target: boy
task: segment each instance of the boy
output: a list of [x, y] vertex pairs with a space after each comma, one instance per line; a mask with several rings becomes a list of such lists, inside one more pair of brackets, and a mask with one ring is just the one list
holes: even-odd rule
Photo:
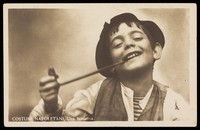
[[130, 13], [125, 13], [116, 16], [110, 20], [110, 24], [105, 23], [96, 49], [96, 64], [98, 69], [109, 65], [115, 63], [126, 61], [125, 63], [104, 71], [99, 72], [107, 79], [95, 83], [85, 90], [81, 90], [76, 93], [71, 101], [67, 105], [65, 109], [62, 108], [62, 100], [58, 97], [59, 85], [55, 77], [51, 76], [43, 77], [40, 82], [40, 94], [42, 98], [38, 105], [34, 108], [30, 114], [30, 118], [35, 121], [44, 120], [83, 120], [106, 121], [157, 121], [166, 120], [170, 121], [181, 120], [189, 120], [188, 114], [189, 106], [180, 95], [176, 93], [167, 86], [153, 80], [153, 67], [155, 61], [161, 58], [162, 50], [165, 44], [165, 41], [163, 33], [155, 23], [151, 21], [144, 21], [138, 20], [136, 16]]

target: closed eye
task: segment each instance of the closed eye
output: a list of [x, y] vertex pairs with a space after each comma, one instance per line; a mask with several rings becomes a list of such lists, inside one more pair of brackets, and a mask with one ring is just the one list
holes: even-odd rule
[[133, 38], [134, 41], [142, 41], [143, 39], [143, 37], [136, 37], [138, 38]]
[[116, 44], [112, 47], [116, 49], [121, 47], [122, 45], [122, 43], [117, 43], [119, 44]]
[[112, 47], [116, 49], [121, 47], [123, 44], [123, 38], [120, 36], [119, 36], [115, 38], [114, 39], [112, 42]]

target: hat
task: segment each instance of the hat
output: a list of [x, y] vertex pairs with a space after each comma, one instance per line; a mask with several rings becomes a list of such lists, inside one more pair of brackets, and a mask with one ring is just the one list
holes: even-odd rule
[[[119, 26], [121, 23], [126, 22], [136, 22], [140, 24], [143, 28], [145, 32], [149, 39], [151, 39], [151, 44], [155, 44], [157, 42], [159, 42], [163, 49], [165, 43], [165, 39], [163, 33], [156, 23], [155, 23], [152, 21], [144, 21], [138, 20], [138, 18], [134, 15], [130, 13], [124, 13], [114, 17], [110, 20], [110, 24], [109, 24], [105, 22], [104, 27], [101, 33], [100, 38], [97, 45], [96, 50], [96, 64], [98, 69], [105, 67], [109, 65], [113, 64], [110, 54], [109, 41], [109, 37], [108, 37], [111, 30], [114, 26]], [[106, 77], [112, 77], [116, 76], [116, 73], [112, 73], [114, 72], [111, 70], [104, 70], [99, 73]], [[152, 42], [153, 40], [153, 43]]]

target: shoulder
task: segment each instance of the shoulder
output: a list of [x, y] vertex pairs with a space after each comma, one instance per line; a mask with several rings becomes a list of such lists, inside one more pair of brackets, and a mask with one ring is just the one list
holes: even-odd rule
[[154, 83], [161, 91], [165, 91], [166, 93], [166, 97], [164, 98], [170, 98], [171, 101], [175, 101], [180, 102], [180, 101], [185, 102], [182, 96], [178, 93], [173, 90], [173, 89], [166, 85], [156, 81], [154, 81]]
[[86, 93], [90, 94], [91, 96], [95, 97], [95, 96], [98, 92], [100, 88], [102, 83], [104, 80], [100, 80], [92, 84], [87, 88], [82, 90], [77, 91], [74, 95], [74, 97], [76, 97], [82, 95], [88, 95]]
[[75, 93], [75, 96], [80, 94], [81, 93], [89, 93], [93, 95], [94, 97], [97, 96], [97, 95], [100, 90], [100, 88], [105, 88], [106, 87], [107, 89], [107, 85], [113, 83], [114, 83], [118, 80], [114, 78], [106, 78], [101, 80], [100, 80], [90, 85], [87, 89], [83, 90], [80, 90]]
[[97, 96], [101, 85], [103, 81], [104, 80], [99, 80], [101, 81], [98, 81], [89, 86], [87, 89], [79, 90], [75, 93], [73, 98], [67, 103], [65, 111], [65, 115], [72, 117], [82, 117], [88, 115], [92, 115], [93, 111], [96, 101]]
[[170, 99], [172, 101], [177, 102], [175, 103], [187, 104], [183, 97], [182, 98], [181, 94], [178, 93], [173, 90], [174, 89], [169, 88], [168, 87], [167, 92], [166, 98]]
[[168, 113], [166, 117], [169, 117], [170, 120], [189, 120], [189, 116], [188, 113], [190, 110], [189, 103], [187, 102], [186, 101], [181, 95], [170, 88], [167, 88], [167, 93], [165, 99], [164, 105], [164, 109], [165, 113]]
[[154, 85], [158, 87], [161, 91], [167, 91], [167, 90], [169, 87], [168, 86], [163, 84], [159, 82], [154, 80], [153, 83]]
[[191, 111], [189, 103], [178, 93], [174, 91], [171, 87], [167, 87], [169, 86], [163, 84], [156, 81], [154, 81], [154, 83], [160, 90], [166, 94], [164, 100], [164, 106], [163, 110], [164, 114], [164, 120], [169, 120], [173, 121], [178, 120], [190, 120], [191, 118], [189, 114], [190, 109]]
[[156, 81], [154, 81], [154, 83], [161, 91], [166, 92], [165, 101], [165, 102], [169, 101], [172, 103], [170, 104], [174, 103], [178, 104], [176, 103], [185, 104], [186, 105], [187, 104], [183, 97], [181, 96], [182, 95], [176, 92], [170, 87], [166, 85]]
[[90, 85], [88, 88], [79, 90], [76, 92], [75, 93], [72, 100], [69, 101], [67, 106], [72, 106], [72, 104], [76, 103], [82, 101], [80, 102], [84, 101], [90, 103], [94, 103], [98, 94], [100, 88], [102, 83], [104, 80], [100, 80]]

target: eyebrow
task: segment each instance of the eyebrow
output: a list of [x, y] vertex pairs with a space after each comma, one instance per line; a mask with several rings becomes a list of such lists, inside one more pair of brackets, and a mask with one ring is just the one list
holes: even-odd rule
[[136, 31], [132, 31], [128, 34], [140, 33], [141, 34], [145, 34], [140, 31], [134, 30]]
[[[113, 44], [113, 41], [117, 39], [123, 39], [122, 35], [119, 35], [115, 37], [111, 40], [111, 44]], [[135, 33], [139, 33], [143, 35], [143, 34], [145, 34], [140, 31], [135, 30], [133, 31], [132, 31], [128, 34], [130, 35]]]

